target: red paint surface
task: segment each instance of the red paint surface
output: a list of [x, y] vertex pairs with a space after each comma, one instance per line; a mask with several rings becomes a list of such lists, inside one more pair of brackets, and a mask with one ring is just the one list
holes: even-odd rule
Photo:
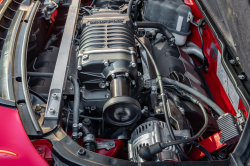
[[50, 165], [52, 165], [53, 159], [51, 154], [52, 152], [52, 145], [49, 141], [45, 140], [34, 140], [32, 141], [31, 141], [33, 145], [43, 159], [47, 161]]
[[0, 165], [7, 166], [48, 166], [48, 164], [39, 154], [30, 141], [23, 127], [17, 110], [3, 107], [0, 107], [0, 134], [1, 132], [0, 141]]
[[124, 157], [124, 144], [121, 140], [115, 139], [108, 139], [96, 138], [96, 141], [99, 142], [106, 140], [114, 140], [115, 142], [115, 147], [107, 151], [106, 149], [99, 149], [95, 151], [96, 153], [107, 156], [112, 157], [123, 159]]
[[[211, 153], [227, 145], [224, 142], [223, 144], [219, 141], [221, 137], [221, 136], [220, 132], [217, 133], [211, 136], [200, 142], [200, 145], [204, 146], [207, 150]], [[188, 156], [189, 156], [189, 158], [193, 161], [198, 160], [200, 158], [205, 156], [205, 154], [198, 149], [194, 147], [193, 148]]]

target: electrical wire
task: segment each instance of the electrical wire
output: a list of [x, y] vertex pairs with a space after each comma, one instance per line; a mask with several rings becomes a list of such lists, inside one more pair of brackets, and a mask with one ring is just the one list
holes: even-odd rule
[[204, 48], [204, 44], [202, 34], [202, 30], [200, 26], [198, 26], [198, 32], [201, 40], [202, 46], [202, 52], [204, 57], [203, 62], [203, 64], [196, 69], [204, 69], [207, 65], [207, 57], [205, 55]]
[[[160, 74], [159, 70], [154, 59], [152, 55], [142, 41], [135, 35], [135, 38], [140, 44], [147, 53], [151, 61], [154, 68], [155, 68], [155, 73], [156, 71], [157, 78], [156, 78], [159, 84], [160, 89], [160, 93], [163, 105], [164, 115], [165, 115], [165, 119], [168, 129], [170, 133], [170, 135], [173, 140], [174, 143], [176, 140], [175, 136], [173, 132], [172, 127], [170, 123], [168, 112], [166, 105], [166, 98], [165, 100], [166, 94], [165, 96], [164, 90], [162, 78]], [[183, 151], [179, 144], [176, 146], [179, 152], [185, 160], [191, 161], [190, 160]], [[168, 103], [168, 100], [167, 101]]]
[[80, 7], [80, 9], [82, 9], [86, 11], [89, 15], [92, 15], [89, 10], [84, 7]]

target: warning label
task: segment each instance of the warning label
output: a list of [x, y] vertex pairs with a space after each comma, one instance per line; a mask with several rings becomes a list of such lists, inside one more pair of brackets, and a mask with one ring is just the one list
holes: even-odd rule
[[238, 109], [239, 103], [239, 96], [233, 85], [224, 68], [222, 65], [221, 60], [221, 54], [218, 49], [217, 67], [217, 75], [227, 95], [229, 99], [232, 104], [235, 111], [239, 110]]

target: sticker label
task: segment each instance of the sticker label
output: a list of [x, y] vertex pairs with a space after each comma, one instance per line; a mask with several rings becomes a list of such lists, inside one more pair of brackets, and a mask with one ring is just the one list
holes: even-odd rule
[[235, 111], [239, 110], [238, 109], [239, 103], [239, 96], [232, 83], [230, 79], [228, 77], [228, 91], [227, 96], [228, 94], [229, 99], [231, 102], [233, 106]]
[[217, 75], [225, 91], [227, 92], [227, 74], [223, 66], [222, 67], [221, 58], [221, 54], [218, 50], [218, 54], [217, 67]]
[[217, 75], [227, 95], [229, 99], [232, 104], [235, 111], [239, 110], [238, 109], [239, 103], [239, 96], [233, 85], [224, 68], [222, 65], [221, 60], [221, 54], [218, 49], [217, 67]]

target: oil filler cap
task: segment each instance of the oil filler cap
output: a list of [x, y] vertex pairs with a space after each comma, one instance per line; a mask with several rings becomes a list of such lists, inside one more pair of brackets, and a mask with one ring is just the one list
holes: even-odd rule
[[103, 108], [103, 118], [105, 122], [111, 125], [120, 126], [126, 126], [134, 123], [138, 121], [141, 117], [141, 110], [139, 102], [132, 98], [133, 97], [125, 96], [119, 96], [121, 97], [116, 97], [112, 98], [106, 102]]

